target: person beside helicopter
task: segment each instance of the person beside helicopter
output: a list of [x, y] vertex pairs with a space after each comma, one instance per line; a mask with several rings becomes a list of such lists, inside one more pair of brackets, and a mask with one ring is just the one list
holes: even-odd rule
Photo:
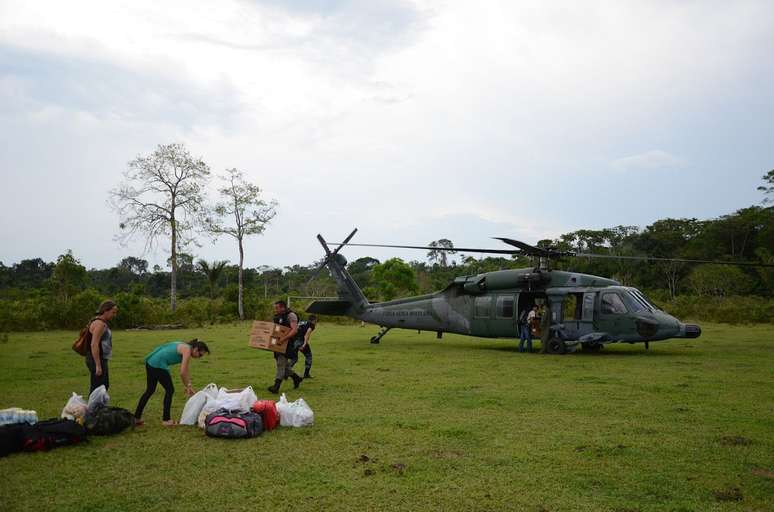
[[299, 322], [296, 337], [288, 343], [293, 343], [293, 352], [289, 356], [289, 365], [292, 369], [299, 360], [298, 352], [300, 352], [304, 355], [305, 361], [305, 367], [303, 379], [313, 378], [310, 374], [312, 364], [312, 353], [309, 341], [317, 325], [317, 315], [310, 315], [306, 321]]
[[287, 307], [287, 303], [283, 300], [279, 300], [274, 303], [274, 310], [275, 314], [273, 319], [274, 323], [290, 328], [288, 332], [277, 341], [279, 345], [287, 341], [286, 353], [273, 352], [276, 366], [275, 379], [274, 384], [267, 388], [270, 393], [278, 393], [283, 380], [289, 377], [293, 379], [294, 388], [298, 388], [303, 379], [295, 373], [290, 365], [290, 358], [294, 350], [293, 343], [298, 331], [298, 315]]
[[536, 305], [531, 309], [525, 309], [521, 314], [519, 320], [520, 343], [518, 349], [519, 352], [524, 352], [524, 344], [527, 340], [527, 350], [530, 354], [532, 351], [532, 341], [533, 339], [530, 322], [530, 316], [534, 317]]

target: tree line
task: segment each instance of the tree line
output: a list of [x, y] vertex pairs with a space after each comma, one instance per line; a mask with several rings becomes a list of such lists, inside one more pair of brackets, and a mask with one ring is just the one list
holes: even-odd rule
[[[7, 266], [0, 262], [0, 331], [79, 327], [86, 322], [94, 306], [107, 296], [117, 299], [122, 312], [116, 320], [119, 327], [172, 322], [192, 324], [213, 323], [248, 318], [269, 318], [273, 300], [290, 296], [335, 296], [336, 285], [326, 270], [312, 278], [321, 261], [277, 268], [267, 266], [245, 267], [241, 241], [249, 234], [261, 233], [273, 215], [275, 203], [261, 202], [257, 186], [245, 183], [241, 173], [232, 169], [224, 175], [223, 197], [229, 199], [206, 209], [200, 200], [197, 223], [212, 235], [228, 234], [237, 241], [240, 262], [206, 261], [180, 249], [192, 245], [194, 222], [178, 224], [177, 248], [166, 269], [156, 266], [149, 268], [148, 261], [136, 256], [126, 257], [109, 269], [87, 269], [70, 250], [51, 263], [35, 257]], [[578, 230], [536, 244], [565, 251], [615, 255], [774, 263], [774, 206], [768, 206], [774, 194], [774, 169], [764, 176], [764, 198], [761, 205], [754, 205], [714, 219], [661, 219], [643, 228], [628, 226]], [[669, 311], [681, 317], [733, 322], [774, 321], [774, 269], [727, 265], [594, 259], [579, 257], [559, 260], [555, 268], [609, 277], [644, 291]], [[395, 257], [382, 262], [370, 256], [351, 260], [347, 269], [371, 301], [380, 301], [442, 289], [457, 276], [533, 265], [532, 261], [523, 257], [477, 257], [456, 252], [452, 240], [444, 238], [429, 242], [424, 260], [404, 261]], [[154, 236], [170, 235], [172, 229], [157, 227]], [[173, 309], [169, 305], [170, 283], [174, 283], [172, 298]], [[158, 222], [172, 222], [163, 211]], [[234, 215], [231, 226], [224, 221]], [[189, 236], [187, 245], [180, 241]]]

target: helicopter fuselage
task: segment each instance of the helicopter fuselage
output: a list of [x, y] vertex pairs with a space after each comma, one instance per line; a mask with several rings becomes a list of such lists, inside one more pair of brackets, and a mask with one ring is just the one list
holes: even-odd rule
[[699, 337], [699, 326], [687, 325], [656, 307], [638, 289], [622, 286], [614, 280], [591, 275], [557, 271], [542, 271], [534, 269], [514, 269], [457, 278], [445, 289], [436, 293], [386, 302], [370, 304], [359, 311], [350, 311], [352, 317], [388, 328], [400, 328], [454, 333], [479, 337], [500, 338], [517, 338], [519, 329], [519, 319], [524, 311], [538, 304], [545, 305], [544, 331], [541, 336], [546, 341], [552, 337], [558, 338], [567, 349], [579, 344], [603, 344], [617, 342], [646, 342], [677, 338]]
[[683, 323], [658, 308], [637, 289], [623, 286], [615, 280], [587, 274], [537, 268], [511, 269], [457, 277], [444, 289], [436, 293], [378, 303], [370, 303], [346, 269], [347, 260], [337, 251], [353, 237], [357, 229], [332, 252], [320, 234], [317, 238], [326, 252], [325, 262], [337, 284], [338, 300], [315, 301], [306, 310], [310, 313], [347, 316], [382, 326], [382, 331], [370, 341], [376, 344], [390, 328], [436, 331], [439, 338], [446, 332], [488, 338], [517, 338], [528, 309], [542, 309], [540, 325], [531, 326], [540, 338], [544, 352], [561, 353], [574, 350], [578, 345], [594, 350], [608, 343], [625, 342], [632, 343], [658, 341], [673, 338], [695, 338], [701, 335], [700, 326]]

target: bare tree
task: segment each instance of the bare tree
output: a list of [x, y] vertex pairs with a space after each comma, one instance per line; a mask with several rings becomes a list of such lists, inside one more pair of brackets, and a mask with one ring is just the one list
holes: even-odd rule
[[[260, 198], [261, 190], [258, 186], [246, 182], [242, 172], [236, 169], [226, 169], [226, 174], [219, 176], [226, 186], [219, 190], [221, 199], [211, 210], [205, 221], [205, 229], [215, 237], [225, 234], [233, 237], [237, 240], [239, 249], [238, 296], [238, 311], [240, 319], [244, 319], [243, 296], [243, 272], [244, 254], [243, 241], [246, 236], [260, 234], [264, 232], [268, 223], [276, 214], [277, 203], [273, 201], [268, 203]], [[233, 217], [233, 224], [225, 225], [225, 217]]]
[[119, 215], [121, 232], [116, 238], [124, 245], [136, 235], [141, 234], [145, 237], [145, 251], [155, 246], [159, 238], [170, 237], [171, 267], [170, 302], [172, 313], [176, 310], [177, 273], [178, 265], [177, 251], [193, 241], [192, 232], [203, 206], [203, 189], [210, 176], [209, 168], [203, 160], [192, 156], [183, 144], [176, 143], [167, 145], [159, 145], [154, 152], [147, 156], [140, 156], [128, 163], [128, 168], [123, 174], [125, 179], [118, 188], [111, 190], [110, 204]]
[[428, 243], [430, 247], [434, 248], [426, 254], [429, 261], [439, 261], [442, 267], [446, 267], [448, 263], [448, 255], [456, 254], [457, 251], [451, 250], [454, 246], [450, 240], [446, 239], [442, 239]]

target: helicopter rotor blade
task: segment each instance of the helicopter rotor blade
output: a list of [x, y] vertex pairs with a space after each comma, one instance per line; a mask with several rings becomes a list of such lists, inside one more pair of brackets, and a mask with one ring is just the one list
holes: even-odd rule
[[351, 235], [347, 236], [343, 242], [339, 244], [332, 244], [334, 245], [338, 245], [338, 247], [333, 251], [333, 255], [337, 254], [339, 250], [345, 246], [354, 236], [357, 232], [359, 230], [356, 228], [349, 234]]
[[326, 266], [327, 264], [327, 259], [326, 262], [324, 262], [319, 266], [317, 268], [312, 274], [305, 284], [303, 289], [307, 290], [312, 281], [319, 275]]
[[642, 261], [667, 262], [694, 263], [728, 265], [732, 265], [754, 267], [774, 267], [774, 263], [739, 262], [712, 260], [685, 259], [681, 258], [671, 258], [644, 256], [631, 256], [611, 255], [588, 253], [573, 253], [570, 255], [577, 257], [628, 260]]
[[530, 245], [520, 241], [508, 238], [498, 237], [494, 237], [494, 239], [499, 240], [505, 243], [519, 248], [523, 250], [525, 254], [532, 256], [552, 258], [557, 258], [565, 256], [574, 256], [575, 252], [559, 251], [553, 248], [543, 248]]
[[[326, 252], [326, 256], [319, 267], [315, 270], [305, 284], [303, 288], [307, 289], [311, 283], [321, 272], [326, 266], [329, 260], [335, 256], [354, 236], [357, 232], [359, 228], [355, 228], [345, 239], [343, 243], [337, 244], [327, 244], [320, 234], [316, 235], [318, 239]], [[334, 245], [339, 246], [331, 252], [327, 245]]]
[[[562, 257], [577, 257], [639, 261], [645, 261], [662, 262], [671, 261], [675, 262], [732, 265], [755, 267], [774, 267], [774, 263], [740, 262], [657, 257], [645, 256], [626, 256], [585, 253], [580, 253], [569, 251], [552, 251], [528, 245], [515, 240], [496, 238], [516, 247], [523, 246], [527, 249], [518, 250], [502, 249], [489, 249], [458, 247], [449, 248], [425, 246], [404, 245], [351, 243], [346, 245], [352, 246], [424, 250], [433, 251], [451, 251], [473, 253], [510, 255], [523, 256], [542, 256], [555, 258]], [[343, 243], [331, 243], [332, 246], [343, 246]]]
[[[446, 248], [442, 247], [420, 246], [397, 245], [381, 244], [369, 244], [350, 243], [349, 246], [366, 247], [400, 248], [426, 250], [447, 251], [477, 253], [499, 254], [516, 255], [523, 255], [522, 251], [503, 249], [486, 249], [472, 248], [456, 247]], [[329, 245], [336, 245], [343, 246], [343, 243], [332, 243]]]
[[550, 253], [548, 250], [530, 245], [520, 241], [508, 238], [498, 237], [493, 237], [493, 239], [499, 240], [509, 245], [515, 246], [520, 249], [526, 253], [534, 253], [535, 255], [546, 256]]

